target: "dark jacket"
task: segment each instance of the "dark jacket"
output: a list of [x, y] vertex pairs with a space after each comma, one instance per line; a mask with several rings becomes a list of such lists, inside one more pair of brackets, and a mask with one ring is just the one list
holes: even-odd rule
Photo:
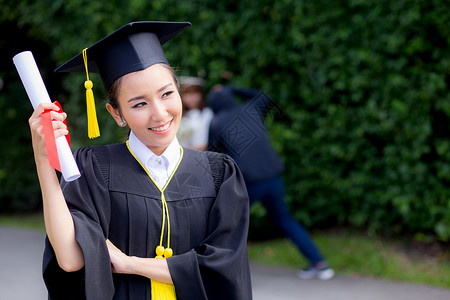
[[[209, 150], [226, 153], [233, 158], [242, 172], [247, 185], [264, 180], [273, 178], [280, 175], [284, 168], [283, 163], [272, 147], [268, 138], [264, 122], [264, 117], [271, 104], [270, 99], [263, 93], [255, 90], [241, 89], [229, 87], [224, 87], [220, 90], [211, 92], [208, 96], [208, 105], [214, 112], [214, 117], [210, 124], [209, 137]], [[235, 96], [240, 96], [246, 100], [241, 106], [236, 103]]]

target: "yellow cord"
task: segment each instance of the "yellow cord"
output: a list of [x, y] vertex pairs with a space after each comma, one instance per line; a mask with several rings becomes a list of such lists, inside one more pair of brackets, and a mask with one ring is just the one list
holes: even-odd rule
[[[161, 190], [153, 179], [148, 171], [145, 167], [134, 154], [131, 150], [129, 146], [129, 141], [127, 141], [126, 144], [129, 151], [144, 170], [155, 185], [161, 193], [162, 211], [163, 215], [162, 218], [162, 222], [160, 240], [160, 244], [156, 248], [156, 258], [167, 258], [172, 256], [173, 252], [170, 246], [170, 222], [169, 211], [166, 199], [165, 198], [164, 192], [166, 188], [170, 182], [176, 171], [183, 157], [184, 152], [182, 147], [180, 145], [180, 158], [177, 164], [166, 183]], [[167, 218], [167, 246], [168, 247], [164, 248], [163, 243], [163, 239], [165, 230], [166, 216]]]
[[165, 219], [167, 212], [166, 214], [165, 205], [164, 193], [161, 194], [162, 210], [162, 216], [163, 214], [162, 222], [162, 226], [160, 238], [160, 242], [159, 246], [161, 246], [162, 248], [163, 238], [163, 234], [165, 230]]
[[[161, 231], [160, 240], [160, 244], [155, 249], [157, 259], [163, 259], [171, 257], [173, 255], [173, 251], [170, 247], [170, 225], [169, 212], [167, 202], [165, 198], [164, 191], [168, 185], [179, 166], [183, 157], [183, 148], [180, 146], [181, 151], [179, 160], [168, 180], [162, 189], [160, 189], [153, 179], [148, 171], [131, 150], [129, 146], [129, 141], [127, 141], [126, 144], [129, 151], [145, 171], [149, 177], [155, 185], [161, 192], [162, 212], [163, 213]], [[160, 300], [176, 300], [176, 295], [175, 286], [172, 284], [168, 284], [156, 281], [151, 279], [151, 299]], [[167, 215], [167, 248], [163, 248], [163, 240], [165, 228], [165, 221]]]
[[89, 79], [88, 67], [87, 58], [87, 54], [86, 52], [88, 48], [86, 48], [82, 50], [83, 59], [85, 67], [86, 73], [87, 81], [91, 81]]

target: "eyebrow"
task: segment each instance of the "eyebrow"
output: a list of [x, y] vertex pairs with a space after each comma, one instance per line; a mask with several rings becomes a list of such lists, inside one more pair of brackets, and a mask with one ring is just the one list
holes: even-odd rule
[[161, 92], [171, 85], [173, 85], [173, 83], [168, 83], [165, 85], [159, 89], [158, 88], [158, 92]]
[[138, 100], [145, 99], [145, 96], [143, 95], [139, 96], [137, 96], [129, 99], [128, 102], [130, 102]]
[[[128, 100], [128, 102], [136, 101], [137, 100], [141, 100], [146, 98], [146, 96], [142, 95], [134, 97], [133, 97]], [[163, 91], [164, 90], [168, 87], [174, 84], [172, 83], [167, 83], [167, 84], [163, 86], [157, 90], [158, 93]]]

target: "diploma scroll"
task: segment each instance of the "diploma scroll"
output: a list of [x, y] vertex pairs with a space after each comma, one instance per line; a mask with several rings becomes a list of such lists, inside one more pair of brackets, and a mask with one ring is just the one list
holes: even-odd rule
[[[52, 103], [46, 88], [31, 51], [24, 51], [14, 56], [13, 61], [15, 65], [34, 110], [41, 103]], [[61, 168], [61, 173], [66, 181], [72, 181], [77, 179], [81, 176], [68, 143], [65, 137], [62, 136], [55, 139], [59, 161]]]

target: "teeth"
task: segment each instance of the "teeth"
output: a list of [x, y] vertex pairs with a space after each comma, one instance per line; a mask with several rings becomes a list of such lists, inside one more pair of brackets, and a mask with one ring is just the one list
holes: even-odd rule
[[159, 127], [155, 128], [151, 128], [152, 131], [159, 131], [157, 132], [166, 130], [170, 127], [171, 123], [172, 122], [168, 122], [166, 125]]

